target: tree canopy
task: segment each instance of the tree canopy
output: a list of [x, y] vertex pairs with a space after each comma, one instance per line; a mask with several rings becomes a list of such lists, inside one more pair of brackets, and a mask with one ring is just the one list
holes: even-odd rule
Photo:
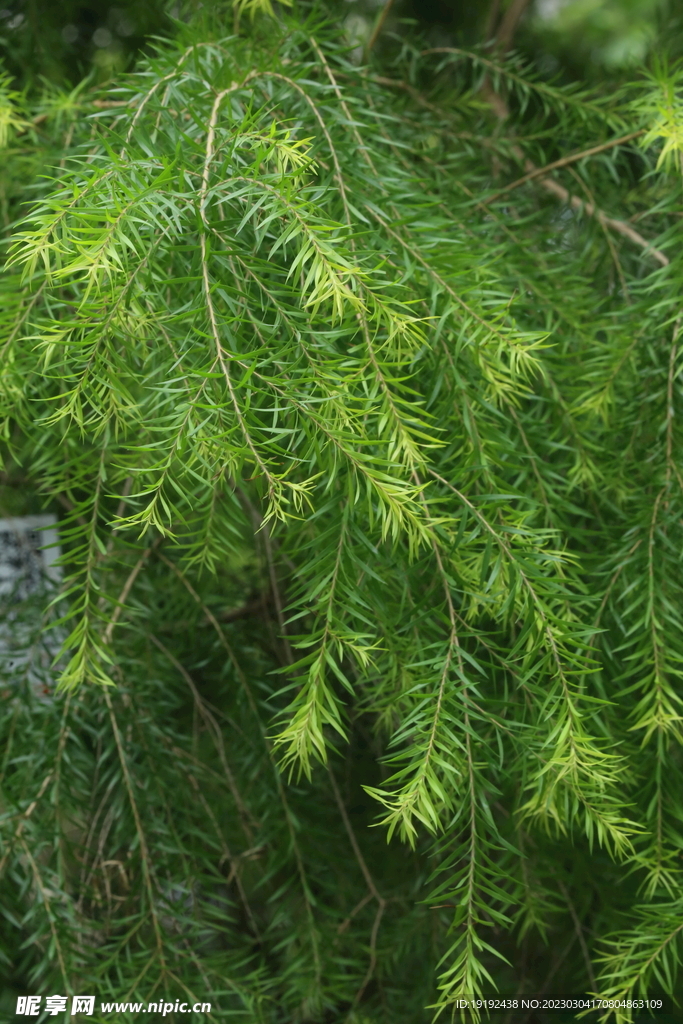
[[475, 45], [432, 45], [416, 31], [391, 31], [380, 46], [381, 14], [364, 51], [319, 7], [277, 8], [258, 0], [179, 17], [132, 72], [97, 85], [24, 89], [5, 76], [0, 109], [6, 268], [0, 281], [2, 493], [6, 511], [59, 511], [63, 585], [8, 606], [15, 647], [1, 652], [0, 868], [3, 874], [0, 973], [9, 1010], [23, 991], [96, 992], [105, 999], [211, 999], [211, 1021], [413, 1022], [453, 1018], [460, 995], [593, 992], [617, 1001], [600, 1019], [632, 1020], [626, 999], [681, 992], [676, 970], [683, 952], [683, 777], [681, 772], [683, 647], [680, 216], [683, 133], [680, 65], [663, 56], [600, 87], [554, 78], [501, 37], [509, 6]]

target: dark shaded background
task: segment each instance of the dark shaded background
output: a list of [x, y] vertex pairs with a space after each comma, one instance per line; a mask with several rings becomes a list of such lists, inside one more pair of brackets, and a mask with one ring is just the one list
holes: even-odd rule
[[[683, 0], [527, 0], [485, 0], [476, 4], [459, 0], [394, 0], [377, 49], [391, 49], [406, 32], [413, 35], [417, 26], [434, 45], [482, 43], [489, 25], [497, 23], [509, 8], [518, 5], [524, 11], [516, 26], [512, 44], [531, 58], [545, 75], [576, 79], [602, 77], [652, 58], [664, 37], [673, 57], [683, 50]], [[88, 75], [101, 83], [129, 66], [150, 37], [171, 34], [173, 19], [183, 19], [200, 10], [219, 13], [230, 8], [228, 0], [119, 0], [113, 4], [84, 0], [0, 0], [0, 59], [21, 88], [40, 89], [45, 79], [56, 84], [76, 84]], [[329, 0], [327, 5], [346, 26], [350, 41], [366, 42], [384, 5], [382, 0]]]

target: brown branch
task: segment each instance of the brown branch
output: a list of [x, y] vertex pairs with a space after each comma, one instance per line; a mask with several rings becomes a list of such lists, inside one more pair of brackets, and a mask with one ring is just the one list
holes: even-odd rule
[[590, 956], [583, 932], [583, 929], [575, 908], [566, 887], [561, 879], [558, 879], [558, 884], [567, 904], [581, 948], [588, 976], [592, 986], [593, 991], [597, 991], [597, 985]]
[[[602, 230], [610, 250], [621, 286], [623, 294], [627, 304], [631, 304], [631, 299], [630, 294], [617, 249], [610, 233], [603, 221], [599, 221]], [[587, 185], [573, 167], [569, 166], [567, 169], [569, 174], [574, 178], [580, 188], [584, 193], [591, 204], [596, 205], [594, 196]]]
[[337, 927], [337, 934], [340, 935], [347, 930], [353, 919], [373, 898], [373, 894], [369, 892], [362, 898], [343, 922]]
[[[623, 221], [609, 217], [592, 203], [586, 203], [553, 180], [546, 178], [541, 178], [539, 184], [572, 208], [578, 211], [583, 211], [600, 222], [604, 226], [610, 228], [633, 242], [655, 258], [663, 266], [668, 266], [670, 261], [666, 255], [656, 248], [628, 224]], [[527, 161], [525, 166], [532, 165], [531, 161]]]
[[145, 887], [147, 891], [155, 936], [158, 956], [164, 973], [166, 969], [163, 944], [156, 905], [150, 855], [145, 832], [142, 827], [141, 819], [135, 796], [133, 782], [130, 773], [118, 724], [111, 697], [107, 689], [103, 689], [103, 697], [108, 708], [113, 733], [130, 805], [132, 811], [138, 838]]
[[[527, 157], [520, 146], [513, 143], [511, 147], [513, 155], [522, 163], [529, 178], [524, 180], [538, 180], [538, 184], [573, 209], [584, 212], [600, 221], [602, 225], [615, 231], [642, 248], [651, 255], [663, 266], [668, 266], [670, 261], [664, 253], [655, 248], [626, 222], [609, 217], [593, 203], [585, 203], [577, 196], [573, 195], [556, 181], [547, 177], [548, 170], [556, 165], [549, 165], [545, 168], [539, 168]], [[509, 109], [504, 99], [492, 87], [487, 76], [482, 86], [482, 94], [499, 120], [504, 122], [509, 116]], [[461, 51], [453, 47], [435, 47], [421, 52], [423, 56], [440, 53], [450, 53], [461, 54]], [[490, 61], [480, 59], [481, 63], [492, 68], [496, 66]], [[513, 185], [522, 184], [521, 180]]]
[[618, 138], [557, 160], [550, 164], [540, 167], [536, 167], [517, 180], [499, 190], [496, 194], [485, 201], [487, 204], [496, 200], [501, 196], [534, 179], [546, 175], [551, 171], [568, 165], [582, 159], [610, 149], [630, 141], [644, 134], [645, 129], [639, 130]]
[[[656, 249], [626, 222], [609, 217], [593, 203], [585, 203], [577, 196], [573, 195], [556, 181], [545, 176], [547, 168], [539, 169], [530, 159], [526, 158], [524, 152], [520, 146], [513, 144], [512, 151], [516, 158], [523, 163], [526, 171], [538, 178], [539, 185], [577, 211], [585, 211], [588, 215], [596, 218], [602, 225], [615, 231], [641, 247], [648, 252], [664, 266], [669, 265], [669, 259], [661, 251]], [[505, 120], [509, 115], [509, 110], [503, 98], [487, 83], [483, 93], [499, 120]]]
[[382, 901], [378, 906], [371, 932], [370, 951], [370, 962], [363, 981], [354, 998], [353, 1003], [353, 1007], [358, 1005], [375, 971], [377, 960], [377, 956], [376, 947], [379, 928], [386, 906], [386, 901]]
[[339, 811], [356, 858], [368, 888], [376, 900], [380, 903], [386, 902], [377, 889], [373, 878], [368, 868], [359, 846], [338, 787], [331, 769], [328, 764], [328, 771], [333, 792]]
[[565, 947], [560, 955], [554, 961], [540, 989], [540, 994], [544, 994], [548, 992], [550, 984], [556, 973], [563, 963], [577, 939], [576, 931], [574, 931], [568, 943]]
[[261, 530], [269, 573], [272, 595], [281, 636], [280, 638], [284, 648], [286, 663], [291, 666], [295, 661], [287, 633], [282, 599], [277, 575], [271, 539], [269, 523], [263, 523]]
[[372, 80], [378, 84], [386, 86], [390, 88], [398, 88], [408, 93], [415, 102], [427, 109], [441, 116], [443, 112], [439, 107], [431, 103], [413, 86], [408, 83], [398, 79], [392, 79], [381, 76], [372, 75]]
[[500, 11], [500, 0], [492, 0], [488, 12], [484, 30], [484, 44], [494, 39], [496, 34], [496, 26], [498, 22]]
[[22, 814], [16, 828], [13, 838], [0, 863], [0, 877], [14, 845], [14, 842], [21, 839], [24, 826], [26, 822], [31, 816], [46, 789], [53, 777], [54, 772], [50, 771], [43, 781], [37, 795]]
[[[677, 344], [681, 326], [681, 316], [675, 322], [670, 352], [669, 365], [667, 384], [666, 444], [666, 486], [668, 490], [672, 473], [676, 476], [679, 485], [683, 492], [683, 479], [673, 456], [673, 431], [674, 409], [674, 382], [676, 374], [676, 362], [678, 354], [678, 348]], [[669, 508], [667, 500], [665, 507]]]
[[243, 618], [248, 618], [259, 614], [263, 614], [273, 597], [272, 593], [265, 592], [260, 596], [238, 607], [230, 609], [218, 614], [217, 618], [222, 622], [227, 623], [236, 621]]
[[131, 571], [124, 585], [117, 601], [117, 606], [107, 627], [103, 635], [103, 642], [108, 645], [111, 641], [114, 629], [122, 613], [127, 599], [136, 579], [150, 554], [161, 543], [161, 538], [157, 538], [153, 545], [145, 550], [140, 557]]
[[226, 882], [227, 886], [234, 880], [254, 933], [260, 942], [260, 931], [250, 905], [239, 874], [240, 858], [245, 859], [256, 851], [260, 851], [264, 847], [256, 847], [236, 857], [232, 852], [224, 836], [214, 813], [194, 776], [188, 772], [187, 776], [207, 816], [213, 825], [223, 850], [222, 862], [226, 858], [230, 864], [230, 872]]
[[185, 668], [172, 653], [154, 634], [150, 633], [149, 638], [179, 672], [189, 687], [196, 705], [202, 717], [209, 732], [212, 736], [231, 792], [239, 813], [241, 824], [249, 843], [253, 846], [253, 835], [251, 825], [258, 827], [251, 817], [237, 786], [233, 773], [228, 763], [222, 734], [219, 724], [211, 713], [206, 702], [199, 692], [192, 678]]
[[69, 991], [69, 978], [65, 963], [59, 938], [56, 928], [51, 902], [51, 897], [56, 895], [44, 886], [37, 863], [32, 855], [23, 836], [20, 840], [26, 858], [31, 866], [37, 888], [40, 890], [41, 898], [47, 914], [54, 947], [56, 951], [65, 988]]
[[504, 52], [510, 49], [514, 34], [531, 0], [512, 0], [501, 20], [496, 35], [496, 48]]
[[[243, 490], [233, 481], [234, 490], [243, 506], [247, 510], [253, 521], [256, 537], [262, 537], [265, 556], [268, 568], [271, 596], [280, 630], [280, 639], [283, 646], [285, 663], [291, 666], [295, 661], [287, 633], [284, 612], [284, 606], [278, 580], [269, 523], [265, 523], [260, 513]], [[266, 612], [266, 595], [264, 595], [261, 605], [262, 610]], [[292, 562], [289, 568], [296, 569]], [[271, 632], [273, 639], [275, 635]]]
[[394, 2], [394, 0], [387, 0], [377, 19], [372, 33], [367, 45], [367, 53], [369, 54], [382, 30], [385, 22], [390, 12]]
[[387, 905], [387, 901], [379, 892], [360, 849], [332, 770], [328, 764], [328, 772], [335, 799], [351, 845], [369, 891], [369, 896], [358, 904], [351, 914], [338, 928], [338, 934], [345, 930], [353, 916], [373, 898], [377, 901], [377, 909], [371, 932], [370, 943], [370, 961], [362, 983], [354, 997], [353, 1004], [354, 1008], [358, 1005], [375, 971], [377, 963], [377, 938], [381, 921]]
[[320, 980], [321, 972], [320, 955], [310, 892], [296, 832], [280, 774], [272, 754], [271, 744], [261, 720], [249, 681], [226, 638], [225, 634], [216, 618], [178, 567], [162, 553], [160, 558], [177, 576], [200, 607], [213, 626], [228, 656], [243, 687], [262, 736], [269, 760], [273, 768], [278, 793], [283, 806], [292, 848], [296, 862], [311, 930], [311, 943], [316, 969], [316, 978]]

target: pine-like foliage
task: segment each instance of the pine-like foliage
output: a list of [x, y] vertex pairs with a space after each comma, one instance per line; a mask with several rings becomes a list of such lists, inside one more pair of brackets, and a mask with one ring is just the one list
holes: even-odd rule
[[4, 86], [0, 116], [6, 222], [14, 221], [2, 285], [0, 382], [6, 490], [31, 487], [60, 514], [64, 580], [59, 594], [12, 611], [21, 660], [3, 655], [0, 868], [2, 875], [1, 969], [7, 994], [90, 991], [119, 1000], [212, 999], [212, 1021], [426, 1022], [467, 992], [591, 991], [620, 998], [677, 989], [676, 968], [683, 951], [683, 771], [683, 621], [680, 339], [683, 266], [679, 241], [683, 129], [679, 71], [662, 68], [625, 89], [593, 96], [537, 78], [519, 59], [484, 51], [396, 49], [393, 68], [354, 65], [343, 38], [316, 18], [277, 16], [245, 6], [240, 24], [190, 25], [106, 95], [50, 93], [30, 110]]

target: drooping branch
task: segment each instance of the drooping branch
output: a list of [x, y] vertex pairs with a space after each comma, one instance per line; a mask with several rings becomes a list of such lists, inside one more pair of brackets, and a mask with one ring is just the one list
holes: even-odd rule
[[[637, 132], [613, 142], [592, 149], [572, 158], [566, 158], [545, 168], [540, 168], [528, 158], [520, 146], [513, 142], [511, 150], [516, 159], [524, 165], [525, 176], [499, 192], [499, 195], [529, 180], [537, 180], [539, 185], [576, 211], [582, 211], [598, 220], [605, 227], [615, 231], [643, 249], [663, 266], [668, 266], [670, 261], [664, 253], [657, 249], [629, 224], [621, 220], [609, 216], [593, 203], [586, 203], [577, 196], [572, 194], [557, 182], [547, 176], [549, 170], [568, 164], [577, 159], [630, 140], [641, 133]], [[495, 91], [487, 76], [483, 82], [481, 91], [495, 115], [502, 122], [509, 118], [509, 109], [501, 94]], [[422, 51], [422, 55], [445, 53], [459, 54], [463, 52], [453, 47], [437, 47]], [[394, 81], [386, 80], [384, 84], [395, 85]], [[490, 61], [481, 61], [486, 65], [494, 66]]]
[[624, 144], [645, 134], [645, 129], [641, 129], [628, 134], [559, 159], [542, 167], [536, 167], [517, 180], [499, 190], [494, 196], [488, 198], [486, 202], [491, 203], [505, 194], [538, 177], [543, 177], [552, 171]]

